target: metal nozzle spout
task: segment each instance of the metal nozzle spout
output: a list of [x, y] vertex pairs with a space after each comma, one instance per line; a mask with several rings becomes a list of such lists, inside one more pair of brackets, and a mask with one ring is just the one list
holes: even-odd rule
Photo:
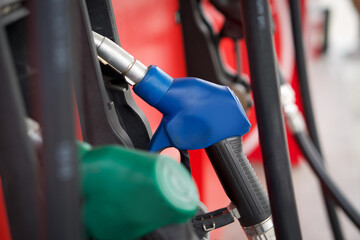
[[146, 74], [148, 70], [148, 68], [123, 49], [118, 45], [109, 39], [93, 31], [93, 36], [94, 42], [96, 46], [97, 51], [99, 60], [105, 64], [109, 65], [114, 69], [125, 76], [126, 81], [131, 85], [135, 85], [141, 81]]

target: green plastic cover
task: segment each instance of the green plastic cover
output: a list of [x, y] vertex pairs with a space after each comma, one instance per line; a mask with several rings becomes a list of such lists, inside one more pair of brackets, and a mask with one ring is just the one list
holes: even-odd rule
[[81, 167], [82, 186], [84, 199], [83, 210], [84, 221], [86, 225], [88, 236], [101, 240], [115, 240], [120, 239], [127, 240], [136, 239], [160, 227], [171, 224], [185, 222], [196, 214], [199, 199], [196, 187], [188, 171], [181, 165], [169, 157], [156, 154], [152, 154], [142, 151], [128, 149], [118, 146], [107, 146], [92, 148], [89, 144], [79, 142], [78, 151], [81, 162]]

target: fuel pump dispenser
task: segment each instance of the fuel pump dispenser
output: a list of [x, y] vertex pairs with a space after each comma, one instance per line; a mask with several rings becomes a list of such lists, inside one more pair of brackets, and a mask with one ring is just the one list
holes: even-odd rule
[[[163, 118], [150, 143], [149, 147], [150, 151], [157, 151], [169, 147], [174, 147], [180, 150], [205, 149], [226, 192], [235, 207], [231, 209], [232, 215], [238, 219], [249, 239], [275, 239], [270, 207], [268, 198], [256, 175], [242, 150], [242, 136], [250, 129], [250, 124], [238, 99], [229, 88], [195, 78], [185, 78], [173, 79], [159, 68], [155, 66], [147, 67], [109, 39], [93, 32], [95, 44], [97, 49], [99, 60], [113, 68], [124, 75], [127, 83], [134, 86], [133, 90], [144, 100], [163, 114]], [[204, 230], [212, 230], [216, 228], [216, 220], [210, 229], [204, 226]]]

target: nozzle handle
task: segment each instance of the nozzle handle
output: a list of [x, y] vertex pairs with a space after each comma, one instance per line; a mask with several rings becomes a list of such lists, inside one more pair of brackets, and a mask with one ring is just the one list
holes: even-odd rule
[[271, 216], [271, 212], [268, 197], [256, 175], [246, 156], [243, 152], [241, 137], [232, 137], [221, 141], [205, 149], [208, 156], [222, 184], [226, 193], [230, 199], [237, 208], [240, 214], [240, 224], [244, 227], [250, 227], [262, 223]]

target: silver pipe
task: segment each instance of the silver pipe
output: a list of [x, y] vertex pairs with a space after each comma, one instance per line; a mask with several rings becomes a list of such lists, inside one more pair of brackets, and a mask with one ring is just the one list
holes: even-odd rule
[[306, 131], [306, 124], [302, 114], [296, 104], [295, 93], [291, 85], [287, 83], [280, 85], [280, 91], [281, 103], [285, 114], [287, 126], [289, 127], [292, 133], [301, 133]]
[[96, 48], [97, 49], [98, 57], [101, 62], [110, 66], [117, 71], [125, 76], [126, 81], [131, 85], [135, 85], [141, 81], [146, 74], [148, 70], [148, 68], [118, 45], [109, 39], [93, 31], [93, 37]]
[[247, 236], [248, 240], [276, 240], [276, 238], [273, 226], [272, 218], [270, 216], [269, 218], [260, 223], [249, 227], [245, 227], [243, 228]]

